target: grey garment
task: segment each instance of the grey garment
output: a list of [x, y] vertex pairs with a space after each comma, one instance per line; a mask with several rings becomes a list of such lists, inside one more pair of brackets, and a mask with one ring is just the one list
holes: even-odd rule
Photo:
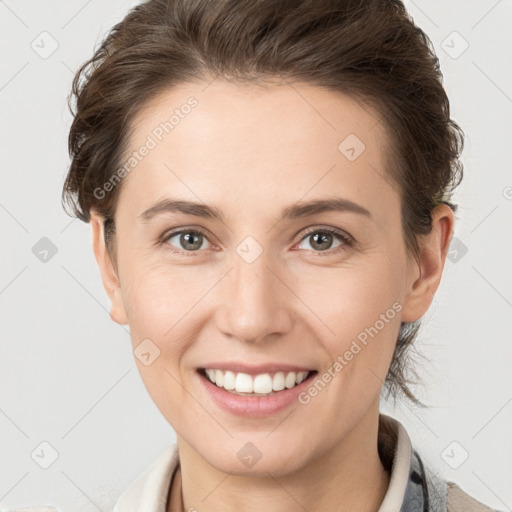
[[488, 507], [465, 492], [457, 484], [445, 480], [432, 470], [421, 458], [417, 451], [412, 448], [409, 475], [400, 512], [503, 512]]
[[424, 463], [416, 450], [411, 450], [411, 460], [408, 480], [400, 512], [447, 512], [447, 482], [442, 478], [432, 471], [430, 467]]

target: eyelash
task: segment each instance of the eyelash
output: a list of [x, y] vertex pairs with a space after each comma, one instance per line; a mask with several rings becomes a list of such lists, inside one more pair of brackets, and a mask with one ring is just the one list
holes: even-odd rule
[[[345, 233], [335, 228], [318, 228], [318, 227], [310, 230], [305, 233], [300, 240], [301, 242], [313, 233], [328, 233], [338, 236], [343, 243], [336, 248], [323, 251], [318, 251], [310, 250], [317, 256], [333, 255], [341, 251], [347, 250], [347, 247], [353, 247], [355, 243], [354, 239]], [[170, 238], [183, 233], [188, 233], [199, 234], [208, 240], [208, 237], [206, 233], [199, 229], [180, 229], [163, 235], [158, 245], [164, 245], [174, 253], [181, 254], [188, 256], [198, 256], [200, 251], [189, 251], [179, 250], [167, 243]]]

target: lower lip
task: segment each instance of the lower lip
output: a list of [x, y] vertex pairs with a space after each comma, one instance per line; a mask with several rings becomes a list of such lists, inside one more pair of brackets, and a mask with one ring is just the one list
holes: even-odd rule
[[212, 399], [218, 406], [224, 410], [239, 416], [248, 417], [264, 417], [273, 415], [285, 409], [293, 403], [298, 401], [298, 396], [309, 384], [316, 374], [316, 372], [312, 372], [304, 381], [292, 388], [282, 390], [272, 395], [260, 397], [243, 396], [234, 394], [213, 384], [208, 378], [198, 371], [197, 374], [202, 385]]

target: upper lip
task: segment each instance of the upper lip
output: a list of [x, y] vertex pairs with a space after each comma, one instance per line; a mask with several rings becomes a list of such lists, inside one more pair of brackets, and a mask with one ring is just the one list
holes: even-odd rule
[[245, 373], [251, 375], [255, 375], [267, 373], [273, 373], [281, 371], [286, 372], [315, 371], [312, 368], [303, 366], [273, 362], [255, 365], [250, 365], [246, 363], [238, 362], [213, 362], [199, 368], [202, 369], [217, 369], [225, 371], [231, 371], [235, 373]]

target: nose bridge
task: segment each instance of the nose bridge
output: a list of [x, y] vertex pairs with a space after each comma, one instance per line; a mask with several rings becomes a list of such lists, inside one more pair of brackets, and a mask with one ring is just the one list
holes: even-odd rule
[[221, 327], [224, 332], [246, 341], [257, 341], [272, 333], [283, 332], [290, 328], [290, 317], [284, 304], [289, 304], [289, 300], [282, 296], [287, 293], [286, 288], [274, 274], [275, 270], [271, 270], [273, 266], [270, 256], [272, 251], [267, 251], [252, 240], [245, 240], [236, 249], [237, 253], [233, 259], [233, 270], [228, 274], [227, 284], [229, 288], [226, 301], [227, 313]]
[[242, 302], [249, 300], [249, 303], [256, 301], [263, 303], [265, 298], [274, 287], [271, 279], [275, 278], [269, 268], [271, 265], [267, 252], [263, 252], [253, 260], [246, 259], [244, 255], [238, 254], [234, 261], [234, 268], [232, 274], [233, 285], [235, 294], [237, 299]]

